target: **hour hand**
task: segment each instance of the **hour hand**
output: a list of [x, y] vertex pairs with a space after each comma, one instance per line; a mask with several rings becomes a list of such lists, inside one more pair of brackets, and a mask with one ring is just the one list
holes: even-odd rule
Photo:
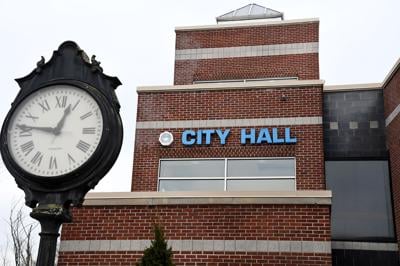
[[63, 126], [65, 122], [66, 117], [71, 111], [71, 105], [69, 105], [64, 111], [64, 113], [60, 121], [59, 121], [54, 129], [54, 134], [58, 135], [59, 133], [60, 135], [61, 129]]
[[32, 129], [38, 130], [50, 133], [54, 133], [54, 128], [50, 127], [44, 127], [32, 126], [28, 126], [24, 124], [17, 124], [16, 126], [20, 128], [22, 131], [26, 131]]

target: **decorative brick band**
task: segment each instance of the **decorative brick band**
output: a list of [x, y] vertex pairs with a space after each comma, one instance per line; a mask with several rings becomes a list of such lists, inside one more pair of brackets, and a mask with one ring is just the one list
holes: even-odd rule
[[141, 129], [152, 129], [175, 128], [199, 128], [222, 127], [237, 127], [260, 126], [268, 126], [301, 125], [315, 125], [322, 124], [322, 116], [317, 116], [315, 117], [292, 117], [272, 118], [250, 119], [232, 119], [210, 120], [188, 120], [166, 121], [138, 121], [136, 124], [136, 128]]
[[355, 250], [362, 250], [383, 251], [398, 251], [398, 244], [394, 243], [386, 243], [366, 242], [358, 242], [338, 241], [332, 241], [332, 249], [336, 249]]
[[175, 60], [195, 60], [208, 59], [225, 58], [270, 56], [285, 55], [299, 54], [318, 53], [319, 47], [319, 42], [310, 42], [308, 43], [277, 44], [271, 45], [243, 46], [234, 47], [212, 48], [184, 49], [180, 50], [176, 50], [175, 55]]
[[[264, 252], [309, 253], [316, 253], [331, 254], [331, 242], [323, 241], [289, 241], [267, 240], [168, 240], [168, 242], [174, 251], [199, 251], [234, 252]], [[60, 252], [104, 251], [142, 251], [150, 245], [151, 240], [64, 240], [60, 242]]]
[[389, 126], [389, 125], [397, 116], [400, 112], [400, 103], [391, 113], [385, 120], [385, 123], [386, 127]]

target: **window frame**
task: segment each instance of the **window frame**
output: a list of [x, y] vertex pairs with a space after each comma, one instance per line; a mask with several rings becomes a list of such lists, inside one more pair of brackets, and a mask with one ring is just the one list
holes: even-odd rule
[[[276, 180], [280, 179], [293, 180], [294, 182], [294, 186], [293, 191], [297, 191], [297, 166], [296, 157], [231, 157], [217, 158], [214, 157], [210, 158], [160, 158], [159, 161], [158, 173], [157, 184], [157, 191], [160, 192], [160, 182], [163, 180], [224, 180], [224, 186], [222, 191], [227, 191], [227, 185], [229, 180]], [[293, 160], [294, 164], [294, 176], [252, 176], [228, 177], [228, 160]], [[200, 161], [203, 160], [217, 160], [224, 161], [224, 176], [222, 177], [167, 177], [160, 177], [161, 171], [161, 165], [162, 161]]]

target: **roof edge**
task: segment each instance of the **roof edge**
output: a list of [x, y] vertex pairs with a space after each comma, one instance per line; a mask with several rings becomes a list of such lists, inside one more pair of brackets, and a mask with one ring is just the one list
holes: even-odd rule
[[364, 84], [353, 84], [333, 85], [328, 85], [324, 86], [323, 91], [326, 92], [335, 92], [350, 91], [367, 90], [382, 89], [382, 83], [368, 83]]
[[319, 18], [308, 18], [306, 19], [282, 20], [280, 21], [263, 21], [244, 23], [239, 23], [219, 24], [209, 25], [189, 26], [185, 26], [175, 27], [175, 31], [187, 31], [208, 30], [216, 29], [233, 28], [251, 27], [260, 26], [272, 26], [277, 25], [277, 26], [281, 25], [296, 24], [302, 24], [306, 23], [319, 22]]
[[318, 86], [323, 86], [325, 81], [323, 80], [280, 80], [276, 81], [252, 81], [239, 83], [235, 82], [213, 83], [207, 83], [184, 85], [148, 86], [137, 86], [137, 93], [144, 92], [153, 92], [186, 91], [218, 90], [240, 89], [263, 88], [280, 88], [295, 87]]
[[385, 87], [389, 82], [392, 78], [396, 72], [400, 67], [400, 58], [399, 58], [389, 72], [382, 83], [382, 87]]

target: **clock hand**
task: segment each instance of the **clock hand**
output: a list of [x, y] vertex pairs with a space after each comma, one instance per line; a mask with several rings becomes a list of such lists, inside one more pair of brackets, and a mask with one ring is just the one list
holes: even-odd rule
[[20, 128], [21, 130], [25, 131], [30, 129], [34, 129], [46, 132], [53, 133], [54, 133], [54, 128], [50, 127], [44, 127], [32, 126], [28, 126], [24, 124], [17, 124], [16, 126]]
[[66, 117], [71, 111], [71, 103], [64, 111], [64, 113], [60, 121], [59, 121], [54, 129], [54, 133], [55, 135], [59, 135], [61, 132], [61, 130], [65, 122]]

